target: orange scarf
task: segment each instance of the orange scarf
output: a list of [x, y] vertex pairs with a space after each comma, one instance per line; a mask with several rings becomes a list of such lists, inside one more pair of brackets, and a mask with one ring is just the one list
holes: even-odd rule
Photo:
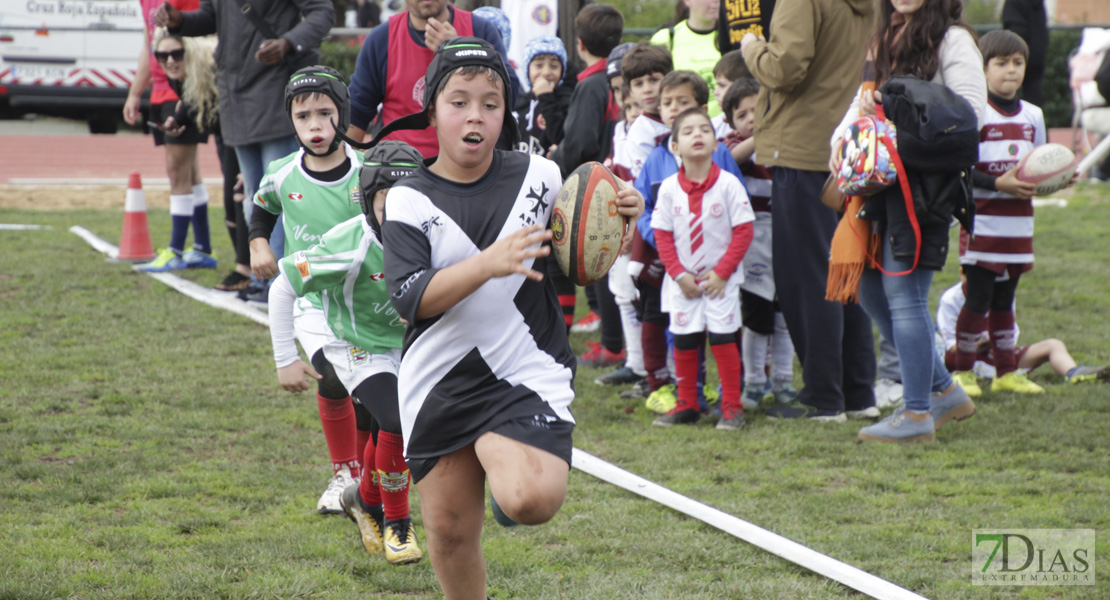
[[[867, 253], [881, 261], [881, 240], [878, 233], [872, 231], [871, 223], [858, 218], [857, 214], [863, 207], [864, 197], [850, 196], [847, 200], [843, 215], [837, 227], [831, 244], [829, 270], [825, 299], [846, 304], [858, 302], [859, 286], [863, 271], [867, 264]], [[874, 93], [876, 86], [870, 67], [865, 67], [865, 78], [861, 88], [861, 95]]]

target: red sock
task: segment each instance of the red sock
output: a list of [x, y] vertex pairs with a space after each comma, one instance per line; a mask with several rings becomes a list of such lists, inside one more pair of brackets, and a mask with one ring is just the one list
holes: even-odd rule
[[715, 359], [722, 387], [721, 398], [721, 404], [723, 411], [733, 407], [743, 413], [743, 408], [740, 402], [740, 390], [741, 372], [740, 355], [735, 344], [731, 343], [711, 345], [712, 352]]
[[958, 317], [956, 327], [956, 348], [954, 366], [956, 371], [968, 371], [973, 368], [978, 352], [977, 347], [982, 332], [987, 326], [987, 313], [976, 313], [969, 310], [965, 306], [961, 310]]
[[666, 326], [657, 323], [643, 322], [642, 327], [641, 340], [643, 348], [644, 367], [647, 372], [647, 378], [650, 389], [655, 390], [669, 383], [669, 374], [667, 369], [666, 344]]
[[576, 296], [572, 294], [568, 295], [559, 295], [558, 300], [563, 312], [565, 322], [568, 329], [574, 324], [574, 315], [576, 303]]
[[403, 457], [403, 440], [402, 435], [379, 431], [378, 436], [378, 450], [375, 459], [386, 521], [409, 517], [409, 471]]
[[677, 382], [678, 400], [676, 410], [698, 409], [697, 379], [699, 363], [698, 349], [682, 350], [675, 348], [675, 363]]
[[[338, 471], [342, 466], [358, 465], [357, 442], [357, 431], [356, 418], [352, 400], [349, 396], [342, 399], [328, 399], [317, 393], [318, 407], [322, 425], [334, 469]], [[357, 469], [352, 472], [358, 474]]]
[[1014, 315], [1013, 311], [996, 311], [992, 310], [988, 316], [991, 345], [994, 365], [996, 369], [996, 377], [1015, 371], [1017, 367], [1015, 354], [1016, 338]]
[[363, 450], [363, 466], [359, 489], [359, 493], [362, 500], [367, 506], [381, 506], [382, 500], [379, 485], [379, 480], [376, 468], [376, 448], [369, 431], [364, 432], [360, 430], [358, 435], [367, 434], [367, 440]]
[[[367, 430], [356, 429], [356, 439], [357, 443], [356, 450], [356, 455], [364, 457], [366, 445], [372, 442], [372, 438], [371, 431]], [[366, 463], [365, 458], [362, 463], [364, 470], [368, 465], [372, 467], [373, 463]]]

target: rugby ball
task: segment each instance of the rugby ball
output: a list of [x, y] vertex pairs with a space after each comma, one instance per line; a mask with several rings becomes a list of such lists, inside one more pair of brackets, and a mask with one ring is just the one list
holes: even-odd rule
[[580, 166], [569, 175], [555, 199], [551, 221], [552, 237], [552, 249], [558, 265], [571, 281], [578, 285], [588, 285], [602, 278], [617, 259], [626, 225], [624, 218], [619, 214], [617, 200], [618, 184], [611, 172], [598, 162], [589, 162]]
[[1036, 184], [1036, 195], [1048, 195], [1066, 187], [1074, 175], [1078, 162], [1073, 153], [1066, 147], [1060, 144], [1050, 143], [1036, 147], [1031, 151], [1019, 162], [1016, 177], [1022, 181]]

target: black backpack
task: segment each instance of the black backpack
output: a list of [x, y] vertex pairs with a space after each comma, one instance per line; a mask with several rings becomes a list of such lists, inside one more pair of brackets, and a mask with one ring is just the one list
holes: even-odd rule
[[926, 173], [952, 173], [964, 171], [974, 166], [978, 161], [979, 136], [977, 116], [971, 105], [962, 97], [944, 85], [924, 81], [912, 76], [892, 76], [880, 87], [886, 117], [896, 126], [898, 151], [906, 168]]

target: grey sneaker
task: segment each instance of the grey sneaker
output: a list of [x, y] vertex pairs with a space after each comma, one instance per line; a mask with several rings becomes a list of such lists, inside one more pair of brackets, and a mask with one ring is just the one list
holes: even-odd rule
[[772, 393], [774, 400], [780, 404], [789, 404], [797, 400], [799, 393], [789, 381], [778, 386], [777, 389], [772, 388]]
[[715, 424], [715, 429], [726, 431], [733, 431], [741, 429], [745, 425], [744, 411], [736, 409], [725, 409], [720, 420]]
[[933, 395], [930, 399], [931, 404], [930, 411], [937, 430], [948, 421], [954, 419], [958, 421], [968, 418], [974, 415], [976, 411], [975, 405], [964, 388], [957, 383], [954, 388], [945, 395]]
[[858, 436], [859, 441], [876, 441], [896, 443], [927, 442], [935, 440], [935, 426], [931, 415], [924, 421], [918, 422], [908, 417], [904, 408], [899, 408], [889, 416], [881, 421], [860, 430]]
[[756, 384], [748, 383], [745, 387], [741, 400], [744, 410], [749, 411], [757, 409], [764, 397], [763, 388], [763, 384]]
[[634, 384], [646, 379], [646, 374], [642, 375], [638, 374], [629, 367], [625, 366], [619, 368], [604, 375], [597, 377], [594, 381], [595, 384], [608, 386], [617, 385]]
[[821, 422], [841, 423], [846, 422], [847, 418], [843, 412], [829, 411], [821, 411], [813, 407], [800, 403], [796, 405], [784, 405], [772, 406], [765, 409], [765, 415], [771, 419], [806, 419]]
[[645, 399], [650, 395], [651, 390], [646, 378], [634, 384], [631, 388], [621, 391], [619, 395], [620, 399]]

